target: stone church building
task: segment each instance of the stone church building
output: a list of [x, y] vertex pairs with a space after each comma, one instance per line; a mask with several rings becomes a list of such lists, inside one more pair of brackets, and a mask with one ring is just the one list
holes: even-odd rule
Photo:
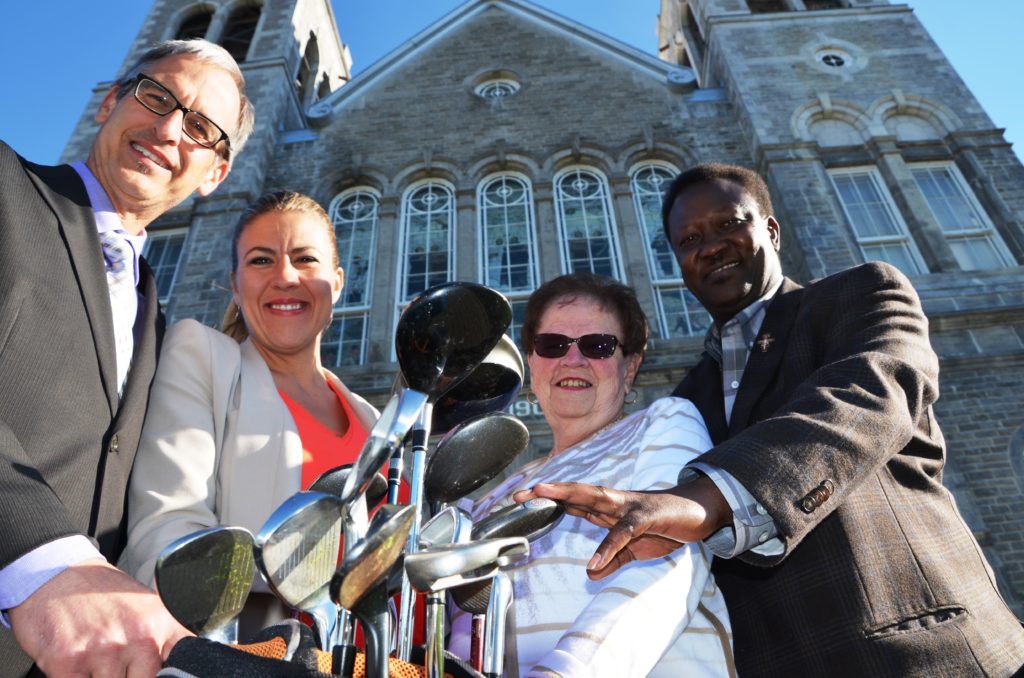
[[[635, 288], [653, 326], [649, 352], [638, 382], [638, 408], [667, 393], [699, 355], [709, 318], [684, 287], [678, 267], [660, 233], [660, 190], [676, 172], [699, 161], [724, 161], [754, 168], [767, 178], [782, 228], [784, 267], [789, 276], [805, 282], [873, 259], [889, 261], [910, 276], [922, 298], [942, 367], [941, 398], [935, 407], [950, 447], [946, 478], [996, 571], [1002, 591], [1019, 616], [1024, 607], [1024, 289], [1024, 166], [907, 5], [881, 0], [661, 0], [658, 41], [645, 53], [525, 0], [468, 0], [355, 77], [329, 0], [157, 0], [125, 57], [125, 67], [152, 43], [165, 38], [202, 36], [225, 45], [240, 60], [257, 113], [256, 130], [225, 184], [206, 199], [191, 199], [150, 227], [147, 256], [158, 273], [162, 301], [170, 320], [192, 317], [217, 326], [227, 302], [232, 224], [248, 202], [265, 190], [287, 188], [307, 193], [324, 205], [336, 225], [346, 287], [324, 345], [324, 358], [353, 389], [379, 403], [386, 397], [397, 369], [392, 345], [396, 320], [403, 305], [426, 287], [450, 280], [478, 281], [504, 292], [515, 308], [516, 335], [525, 299], [541, 281], [582, 268], [617, 277]], [[90, 119], [111, 81], [99, 83], [62, 159], [84, 158], [95, 126]], [[543, 454], [551, 443], [539, 412], [521, 397], [512, 408], [534, 431], [531, 454]]]

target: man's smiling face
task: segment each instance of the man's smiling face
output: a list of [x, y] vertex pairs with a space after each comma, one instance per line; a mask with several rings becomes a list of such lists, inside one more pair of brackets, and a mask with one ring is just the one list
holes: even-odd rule
[[720, 326], [769, 290], [782, 276], [778, 252], [780, 243], [779, 225], [771, 215], [762, 215], [753, 196], [738, 184], [725, 180], [718, 179], [689, 186], [678, 195], [668, 216], [670, 242], [681, 268], [686, 285]]

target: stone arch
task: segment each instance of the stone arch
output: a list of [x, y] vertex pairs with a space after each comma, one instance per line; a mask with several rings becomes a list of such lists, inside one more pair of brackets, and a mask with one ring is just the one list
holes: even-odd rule
[[466, 171], [466, 176], [477, 185], [485, 178], [493, 174], [506, 173], [520, 173], [532, 183], [539, 182], [541, 175], [541, 167], [534, 158], [520, 153], [505, 153], [503, 157], [497, 157], [492, 153], [488, 153], [473, 162]]
[[619, 164], [625, 174], [631, 175], [634, 167], [639, 164], [650, 162], [659, 162], [668, 164], [682, 171], [695, 165], [699, 162], [695, 154], [689, 149], [658, 141], [652, 148], [645, 142], [634, 143], [624, 148], [619, 156]]
[[[429, 161], [422, 162], [407, 166], [397, 173], [391, 183], [395, 194], [404, 195], [412, 185], [430, 179], [434, 179], [449, 183], [456, 192], [465, 188], [466, 177], [457, 165], [449, 161], [443, 160], [430, 159]], [[469, 188], [476, 187], [473, 183]]]
[[827, 94], [819, 93], [818, 99], [803, 105], [794, 112], [791, 124], [792, 131], [795, 137], [804, 141], [817, 142], [821, 147], [859, 145], [879, 131], [872, 128], [871, 119], [859, 106], [849, 101], [833, 99]]
[[392, 187], [385, 174], [380, 168], [360, 166], [346, 168], [333, 172], [317, 183], [310, 194], [323, 205], [328, 205], [342, 193], [356, 187], [366, 187], [384, 197]]
[[615, 158], [607, 151], [599, 147], [577, 143], [570, 147], [557, 151], [543, 161], [542, 167], [545, 176], [551, 177], [568, 167], [585, 165], [598, 169], [607, 176], [614, 174], [617, 163]]
[[894, 135], [899, 141], [915, 141], [939, 139], [960, 128], [962, 124], [956, 114], [942, 104], [917, 95], [905, 95], [899, 90], [894, 90], [892, 94], [877, 100], [870, 107], [869, 114], [877, 125], [886, 130], [886, 134]]
[[[168, 23], [167, 39], [186, 39], [193, 37], [206, 38], [217, 8], [208, 2], [200, 2], [185, 6], [174, 13]], [[187, 28], [188, 36], [182, 34]], [[201, 33], [197, 32], [202, 27]], [[205, 27], [201, 26], [205, 21]], [[195, 24], [190, 26], [191, 21]]]

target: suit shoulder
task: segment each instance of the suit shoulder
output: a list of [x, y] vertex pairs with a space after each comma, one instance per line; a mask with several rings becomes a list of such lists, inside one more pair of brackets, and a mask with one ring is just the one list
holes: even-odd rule
[[813, 282], [809, 287], [821, 287], [848, 286], [875, 288], [881, 286], [890, 286], [912, 288], [912, 284], [905, 274], [895, 267], [885, 262], [872, 261], [839, 272]]
[[184, 319], [176, 322], [168, 329], [164, 341], [164, 349], [168, 350], [189, 347], [209, 346], [211, 351], [222, 352], [238, 352], [238, 343], [218, 330], [209, 327], [193, 319]]

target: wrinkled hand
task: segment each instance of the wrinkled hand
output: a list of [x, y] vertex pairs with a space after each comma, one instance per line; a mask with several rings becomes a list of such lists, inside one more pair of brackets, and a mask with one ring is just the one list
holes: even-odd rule
[[156, 594], [105, 561], [95, 559], [73, 565], [41, 587], [21, 604], [10, 610], [10, 621], [17, 642], [43, 672], [52, 678], [67, 676], [113, 676], [135, 678], [150, 678], [156, 674], [175, 643], [183, 637], [191, 634], [169, 614]]
[[609, 530], [587, 567], [588, 578], [603, 579], [624, 565], [635, 560], [649, 560], [667, 555], [685, 543], [700, 541], [731, 521], [731, 512], [723, 497], [710, 479], [702, 476], [665, 491], [624, 491], [577, 483], [543, 483], [515, 494], [512, 499], [520, 503], [536, 497], [543, 497], [562, 502], [566, 512]]

